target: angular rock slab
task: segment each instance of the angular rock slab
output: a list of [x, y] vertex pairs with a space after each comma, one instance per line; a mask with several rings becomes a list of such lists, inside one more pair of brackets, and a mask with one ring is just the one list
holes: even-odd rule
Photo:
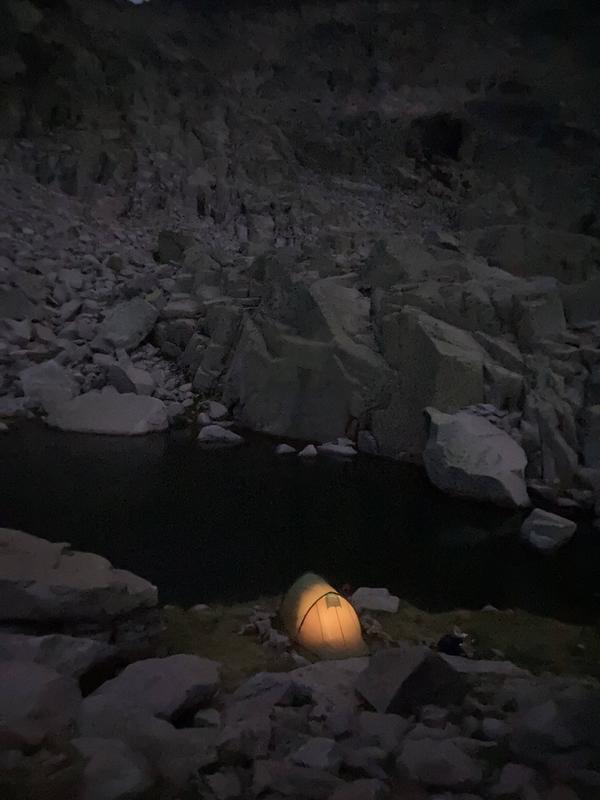
[[530, 505], [524, 475], [527, 459], [524, 451], [508, 434], [485, 419], [469, 412], [459, 412], [455, 414], [446, 414], [429, 407], [427, 411], [431, 421], [429, 437], [423, 456], [427, 474], [432, 483], [444, 492], [452, 495], [488, 502], [507, 507], [526, 507]]
[[132, 707], [163, 719], [170, 720], [180, 714], [205, 704], [213, 698], [220, 684], [219, 663], [189, 654], [179, 654], [163, 658], [153, 658], [135, 662], [127, 667], [115, 678], [101, 685], [91, 696], [101, 698], [119, 708]]
[[407, 740], [404, 744], [398, 760], [398, 765], [405, 768], [409, 773], [410, 777], [430, 787], [457, 788], [467, 788], [475, 786], [481, 782], [483, 775], [482, 767], [451, 740], [436, 741], [431, 739], [421, 739], [417, 740]]
[[139, 346], [150, 333], [158, 318], [158, 312], [150, 303], [139, 297], [118, 304], [108, 312], [98, 331], [98, 337], [111, 345], [116, 349], [122, 348], [126, 350], [132, 350]]
[[553, 553], [569, 541], [575, 533], [577, 526], [575, 522], [555, 514], [536, 508], [523, 523], [521, 530], [521, 536], [530, 546], [543, 553]]
[[113, 435], [139, 435], [166, 430], [169, 425], [167, 411], [163, 402], [157, 398], [132, 394], [120, 394], [112, 388], [106, 388], [101, 391], [90, 391], [54, 408], [47, 418], [48, 425], [67, 431]]
[[95, 554], [74, 551], [65, 543], [53, 543], [19, 531], [0, 529], [0, 621], [30, 620], [37, 622], [56, 620], [105, 620], [129, 613], [137, 609], [154, 607], [157, 602], [157, 588], [147, 581], [127, 571], [113, 568], [109, 561]]
[[359, 675], [356, 685], [356, 690], [376, 711], [382, 713], [407, 714], [426, 704], [447, 705], [458, 702], [464, 697], [467, 687], [465, 680], [457, 671], [440, 656], [423, 646], [404, 646], [380, 651], [373, 656], [366, 670]]

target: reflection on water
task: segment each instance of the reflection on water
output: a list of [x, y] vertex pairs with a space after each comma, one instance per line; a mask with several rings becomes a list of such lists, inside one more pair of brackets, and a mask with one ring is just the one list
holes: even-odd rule
[[349, 462], [318, 458], [312, 461], [274, 456], [272, 442], [257, 437], [242, 449], [205, 452], [184, 436], [162, 435], [126, 438], [65, 434], [30, 423], [0, 438], [0, 523], [99, 553], [157, 583], [163, 600], [189, 605], [203, 601], [247, 599], [283, 591], [305, 569], [321, 572], [335, 584], [385, 585], [408, 600], [431, 610], [461, 606], [478, 608], [490, 602], [499, 607], [519, 607], [581, 621], [598, 615], [600, 604], [597, 596], [600, 537], [585, 526], [556, 557], [544, 558], [523, 548], [516, 537], [521, 518], [491, 507], [450, 500], [429, 486], [419, 469], [387, 461], [362, 458]]

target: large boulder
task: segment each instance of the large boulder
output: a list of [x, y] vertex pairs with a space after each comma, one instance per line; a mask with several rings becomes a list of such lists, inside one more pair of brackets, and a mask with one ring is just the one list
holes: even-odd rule
[[77, 724], [80, 735], [87, 738], [117, 739], [127, 743], [133, 751], [142, 755], [152, 767], [154, 772], [160, 776], [173, 788], [182, 787], [202, 768], [216, 762], [216, 728], [192, 729], [177, 729], [170, 723], [132, 705], [128, 705], [125, 709], [114, 702], [114, 698], [91, 694], [82, 701], [77, 718]]
[[10, 660], [0, 662], [0, 730], [31, 743], [37, 743], [49, 734], [61, 734], [69, 730], [77, 713], [81, 700], [81, 695], [76, 681], [59, 674], [51, 669], [35, 663]]
[[458, 744], [451, 740], [440, 740], [426, 739], [406, 740], [398, 760], [398, 766], [405, 769], [411, 778], [431, 787], [450, 788], [471, 788], [478, 785], [483, 777], [483, 770], [481, 765], [462, 750]]
[[179, 654], [163, 658], [146, 659], [129, 665], [115, 678], [104, 683], [93, 693], [92, 697], [99, 697], [118, 708], [134, 707], [155, 716], [170, 720], [183, 713], [205, 704], [213, 697], [219, 686], [219, 664], [210, 660], [187, 654]]
[[488, 501], [505, 507], [527, 507], [530, 503], [524, 478], [527, 459], [523, 450], [508, 434], [485, 419], [470, 412], [447, 414], [431, 408], [427, 410], [430, 420], [430, 434], [424, 453], [424, 463], [429, 478], [436, 487], [449, 494], [481, 501]]
[[379, 713], [392, 713], [397, 714], [410, 713], [422, 705], [429, 704], [446, 705], [460, 701], [466, 692], [466, 682], [457, 671], [440, 656], [424, 646], [403, 646], [380, 651], [373, 656], [366, 670], [359, 675], [356, 685], [357, 692]]
[[537, 508], [536, 507], [523, 523], [521, 530], [521, 536], [530, 546], [543, 553], [550, 553], [554, 552], [570, 541], [576, 530], [577, 526], [575, 522], [550, 512]]
[[229, 407], [234, 406], [234, 413], [242, 425], [274, 435], [328, 441], [344, 435], [349, 422], [362, 414], [379, 390], [386, 368], [380, 357], [366, 346], [344, 348], [334, 339], [319, 341], [285, 333], [271, 322], [246, 319], [236, 349], [224, 382], [224, 400]]
[[43, 636], [32, 636], [21, 634], [0, 632], [0, 660], [14, 660], [24, 662], [34, 662], [50, 668], [63, 675], [78, 678], [97, 665], [108, 662], [115, 657], [116, 647], [101, 641], [58, 634], [51, 634]]
[[132, 350], [139, 346], [148, 336], [152, 330], [158, 318], [158, 312], [156, 308], [141, 297], [137, 297], [118, 304], [109, 311], [98, 329], [97, 339], [107, 343], [116, 349]]
[[395, 457], [421, 455], [426, 442], [426, 427], [423, 410], [430, 405], [448, 412], [456, 411], [464, 406], [481, 402], [484, 398], [484, 351], [471, 335], [412, 307], [406, 306], [400, 312], [387, 315], [382, 322], [382, 350], [388, 364], [397, 371], [397, 380], [392, 387], [388, 406], [372, 413], [372, 430], [378, 443], [380, 454]]
[[157, 398], [129, 393], [121, 394], [111, 387], [106, 387], [101, 391], [93, 390], [53, 408], [46, 421], [51, 426], [67, 431], [119, 435], [139, 435], [166, 430], [169, 425], [167, 411], [163, 401]]
[[128, 744], [117, 739], [108, 739], [97, 737], [79, 737], [71, 741], [73, 746], [86, 760], [83, 776], [83, 783], [81, 800], [132, 800], [147, 791], [153, 784], [150, 766], [145, 758], [131, 749]]
[[56, 407], [70, 400], [78, 394], [79, 387], [77, 382], [63, 366], [54, 360], [50, 360], [40, 364], [36, 364], [23, 370], [19, 375], [24, 394], [30, 402], [40, 406], [48, 413]]
[[155, 586], [129, 572], [113, 568], [109, 561], [95, 554], [73, 551], [66, 543], [54, 543], [14, 530], [0, 529], [0, 620], [14, 621], [25, 620], [38, 622], [54, 620], [100, 620], [114, 618], [140, 608], [154, 607], [157, 602], [157, 590]]

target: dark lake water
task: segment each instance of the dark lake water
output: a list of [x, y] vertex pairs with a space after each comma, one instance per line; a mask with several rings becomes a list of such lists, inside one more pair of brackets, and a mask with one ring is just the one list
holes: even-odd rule
[[272, 441], [255, 436], [241, 449], [205, 452], [183, 435], [122, 438], [59, 433], [30, 422], [0, 437], [0, 526], [12, 527], [107, 556], [115, 565], [132, 570], [158, 584], [162, 601], [190, 605], [201, 602], [246, 600], [283, 591], [303, 570], [319, 571], [335, 584], [386, 586], [404, 598], [426, 609], [477, 608], [489, 603], [499, 607], [518, 607], [568, 620], [589, 621], [600, 615], [600, 534], [583, 524], [571, 543], [553, 557], [543, 557], [523, 547], [516, 537], [521, 518], [491, 507], [452, 500], [433, 489], [418, 468], [360, 456], [352, 462], [320, 458], [309, 461], [274, 456]]

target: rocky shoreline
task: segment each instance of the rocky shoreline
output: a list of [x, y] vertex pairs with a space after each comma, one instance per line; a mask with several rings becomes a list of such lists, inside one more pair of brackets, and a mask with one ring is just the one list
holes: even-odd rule
[[[570, 675], [536, 674], [509, 661], [498, 651], [474, 653], [469, 657], [445, 655], [426, 642], [429, 623], [383, 591], [362, 589], [353, 596], [372, 654], [363, 658], [311, 663], [270, 621], [276, 619], [271, 605], [227, 611], [197, 605], [186, 614], [192, 638], [181, 638], [182, 611], [165, 609], [159, 624], [156, 588], [132, 574], [114, 568], [104, 559], [7, 529], [0, 531], [0, 783], [4, 797], [63, 797], [102, 800], [185, 797], [212, 800], [244, 798], [323, 800], [407, 797], [451, 800], [516, 797], [532, 800], [593, 800], [600, 785], [600, 689], [597, 678]], [[399, 640], [387, 632], [411, 619], [417, 642], [405, 631]], [[463, 628], [476, 630], [475, 617], [460, 611]], [[491, 619], [501, 613], [488, 608], [480, 614]], [[519, 623], [516, 616], [510, 623], [515, 641]], [[212, 659], [216, 649], [228, 661]]]

